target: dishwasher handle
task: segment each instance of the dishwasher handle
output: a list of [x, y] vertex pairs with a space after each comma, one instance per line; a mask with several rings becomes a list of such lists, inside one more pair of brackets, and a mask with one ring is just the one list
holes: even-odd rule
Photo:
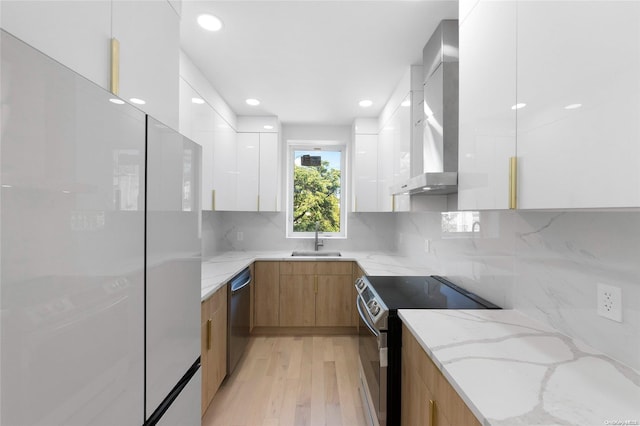
[[231, 290], [232, 294], [236, 293], [240, 291], [251, 283], [252, 279], [249, 267], [241, 273], [232, 279], [231, 284]]

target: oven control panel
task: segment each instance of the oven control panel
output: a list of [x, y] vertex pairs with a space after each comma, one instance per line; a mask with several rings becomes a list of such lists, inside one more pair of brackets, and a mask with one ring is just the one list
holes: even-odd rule
[[363, 276], [355, 280], [355, 286], [358, 293], [358, 305], [361, 301], [363, 310], [366, 312], [369, 322], [379, 329], [387, 329], [388, 308], [381, 299], [370, 284], [365, 276]]

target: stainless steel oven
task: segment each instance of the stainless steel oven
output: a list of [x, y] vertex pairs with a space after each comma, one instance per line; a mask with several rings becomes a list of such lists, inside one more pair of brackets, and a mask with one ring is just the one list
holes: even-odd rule
[[356, 303], [360, 318], [359, 337], [360, 387], [363, 404], [371, 426], [397, 426], [401, 424], [401, 367], [402, 323], [398, 315], [398, 309], [500, 309], [496, 306], [438, 276], [422, 277], [364, 276], [357, 279], [355, 283], [358, 295]]
[[359, 339], [360, 378], [363, 402], [371, 425], [384, 425], [386, 418], [386, 399], [387, 365], [386, 359], [387, 347], [387, 331], [377, 329], [370, 316], [363, 298], [359, 293], [357, 300], [357, 306], [360, 318]]

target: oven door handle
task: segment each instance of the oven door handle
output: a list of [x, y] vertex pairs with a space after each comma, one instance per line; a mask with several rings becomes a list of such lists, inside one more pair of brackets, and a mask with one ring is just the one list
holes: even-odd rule
[[376, 337], [380, 337], [380, 332], [376, 329], [374, 325], [370, 323], [368, 315], [365, 314], [361, 306], [361, 302], [363, 302], [362, 296], [360, 294], [357, 296], [357, 300], [356, 303], [358, 312], [361, 318], [367, 327]]

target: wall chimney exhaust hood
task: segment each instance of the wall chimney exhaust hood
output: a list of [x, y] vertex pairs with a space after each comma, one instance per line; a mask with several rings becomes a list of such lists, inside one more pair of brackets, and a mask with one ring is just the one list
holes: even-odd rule
[[423, 126], [423, 137], [411, 142], [415, 145], [411, 153], [422, 153], [422, 158], [412, 159], [413, 168], [411, 173], [413, 177], [401, 184], [391, 187], [391, 194], [429, 194], [438, 195], [456, 193], [458, 176], [458, 86], [459, 78], [458, 55], [458, 20], [443, 20], [439, 25], [423, 49], [424, 87], [424, 116], [421, 123], [415, 123]]

